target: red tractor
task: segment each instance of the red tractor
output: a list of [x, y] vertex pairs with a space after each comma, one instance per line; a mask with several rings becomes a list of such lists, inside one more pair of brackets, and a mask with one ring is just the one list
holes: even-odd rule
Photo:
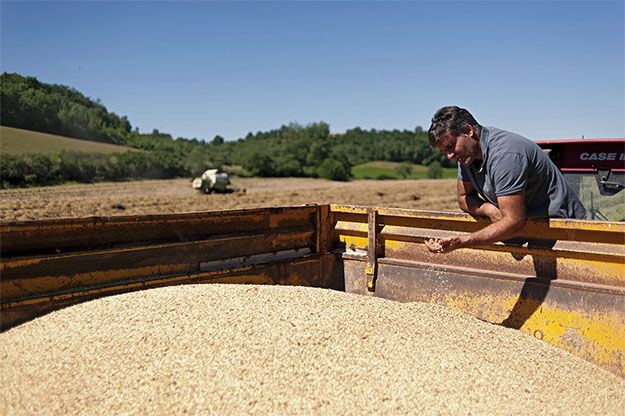
[[625, 169], [625, 137], [615, 139], [585, 139], [536, 141], [536, 143], [547, 153], [551, 159], [573, 186], [587, 210], [587, 218], [596, 220], [613, 221], [625, 221]]

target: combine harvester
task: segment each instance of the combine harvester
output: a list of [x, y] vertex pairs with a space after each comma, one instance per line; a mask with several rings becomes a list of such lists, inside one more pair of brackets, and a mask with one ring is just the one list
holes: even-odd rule
[[625, 221], [625, 192], [621, 192], [625, 187], [625, 139], [578, 139], [572, 140], [540, 141], [536, 143], [549, 155], [551, 159], [560, 169], [569, 182], [573, 185], [588, 212], [587, 218], [608, 221]]
[[[406, 302], [418, 301], [445, 305], [492, 323], [513, 327], [566, 350], [625, 378], [625, 223], [613, 221], [572, 220], [557, 219], [528, 221], [520, 236], [526, 244], [493, 244], [460, 250], [444, 255], [430, 253], [424, 246], [424, 240], [477, 231], [488, 223], [460, 213], [334, 205], [305, 206], [164, 215], [128, 216], [10, 222], [0, 224], [2, 238], [1, 281], [1, 322], [3, 330], [53, 310], [98, 297], [169, 285], [197, 283], [279, 284], [321, 287]], [[599, 152], [584, 149], [584, 153], [612, 163], [607, 175], [605, 165], [585, 167], [604, 191], [620, 197], [614, 184], [624, 173], [622, 156], [600, 158]], [[558, 147], [559, 142], [552, 145], [550, 155], [555, 157], [571, 147]], [[602, 207], [590, 205], [600, 214]], [[623, 152], [623, 139], [617, 144]]]

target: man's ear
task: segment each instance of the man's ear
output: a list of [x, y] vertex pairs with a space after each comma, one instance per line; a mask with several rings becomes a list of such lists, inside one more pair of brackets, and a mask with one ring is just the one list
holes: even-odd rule
[[469, 137], [477, 142], [481, 141], [480, 140], [480, 137], [478, 133], [472, 125], [467, 125], [466, 132], [466, 133]]
[[473, 126], [469, 125], [467, 125], [465, 130], [465, 134], [469, 136], [472, 139], [477, 140], [477, 138]]

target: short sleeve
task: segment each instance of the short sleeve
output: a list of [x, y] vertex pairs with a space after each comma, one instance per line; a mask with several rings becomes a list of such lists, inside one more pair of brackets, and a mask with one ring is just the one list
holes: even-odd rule
[[458, 180], [468, 182], [470, 182], [470, 177], [467, 173], [465, 167], [464, 169], [460, 163], [458, 163], [458, 174], [457, 176]]
[[528, 162], [526, 156], [518, 153], [504, 153], [494, 160], [491, 169], [491, 177], [496, 196], [505, 196], [525, 190], [527, 186], [528, 172]]

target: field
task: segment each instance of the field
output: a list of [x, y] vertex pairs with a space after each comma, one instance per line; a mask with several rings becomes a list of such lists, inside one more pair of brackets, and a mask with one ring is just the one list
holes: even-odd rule
[[70, 217], [155, 214], [223, 210], [264, 207], [331, 203], [433, 210], [458, 210], [456, 202], [456, 181], [452, 179], [432, 180], [395, 180], [391, 181], [357, 180], [350, 182], [336, 182], [319, 179], [303, 178], [235, 178], [231, 179], [233, 187], [240, 188], [240, 192], [229, 194], [217, 194], [205, 195], [191, 188], [191, 181], [187, 179], [159, 180], [88, 184], [4, 190], [0, 190], [0, 217], [2, 221]]
[[139, 150], [128, 147], [105, 143], [76, 139], [55, 135], [20, 129], [3, 126], [0, 126], [0, 142], [2, 154], [46, 153], [57, 153], [64, 150], [69, 151], [95, 153], [116, 153]]
[[[428, 167], [416, 164], [406, 164], [398, 162], [384, 161], [373, 161], [357, 165], [352, 167], [352, 173], [355, 179], [427, 179]], [[457, 168], [443, 168], [442, 172], [443, 178], [457, 178]], [[410, 167], [410, 171], [403, 175], [400, 173], [403, 166]]]

